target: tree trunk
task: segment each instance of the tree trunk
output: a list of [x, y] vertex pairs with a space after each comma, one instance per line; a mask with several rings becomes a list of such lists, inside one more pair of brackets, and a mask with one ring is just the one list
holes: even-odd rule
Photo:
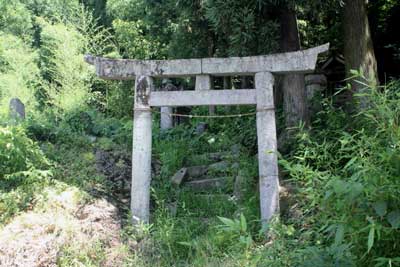
[[[290, 135], [291, 129], [298, 126], [301, 121], [308, 125], [309, 119], [305, 86], [304, 75], [300, 74], [289, 74], [283, 76], [281, 85], [283, 92], [283, 107], [285, 115], [285, 125], [289, 132], [285, 133]], [[300, 41], [296, 16], [295, 9], [287, 7], [282, 10], [280, 15], [281, 37], [281, 48], [283, 52], [295, 51], [300, 49]]]
[[[360, 71], [364, 78], [362, 82], [366, 82], [373, 86], [378, 84], [377, 64], [374, 51], [370, 30], [367, 12], [366, 0], [346, 0], [343, 15], [344, 39], [345, 40], [344, 47], [344, 52], [346, 71], [348, 78], [353, 75], [349, 72], [352, 70]], [[351, 83], [352, 93], [361, 93], [366, 87], [352, 79]], [[361, 108], [366, 106], [366, 100], [365, 97], [360, 98], [360, 106]]]

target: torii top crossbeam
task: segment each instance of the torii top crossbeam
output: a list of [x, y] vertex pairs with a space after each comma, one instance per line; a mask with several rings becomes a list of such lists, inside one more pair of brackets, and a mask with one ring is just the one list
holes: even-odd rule
[[188, 59], [168, 60], [142, 60], [120, 59], [111, 59], [93, 56], [89, 55], [85, 57], [86, 62], [95, 66], [97, 75], [101, 78], [115, 80], [134, 80], [136, 76], [169, 77], [177, 77], [199, 75], [203, 74], [208, 75], [251, 75], [260, 72], [268, 72], [280, 74], [285, 73], [305, 73], [314, 71], [318, 55], [329, 50], [329, 44], [325, 44], [320, 46], [305, 50], [285, 53], [257, 56], [241, 57], [219, 58]]

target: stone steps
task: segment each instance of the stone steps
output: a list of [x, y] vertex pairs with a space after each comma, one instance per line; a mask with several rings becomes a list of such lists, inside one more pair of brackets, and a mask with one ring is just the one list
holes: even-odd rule
[[185, 187], [189, 188], [195, 191], [200, 191], [221, 190], [226, 190], [231, 180], [232, 180], [231, 177], [221, 177], [217, 178], [209, 178], [198, 180], [189, 181], [185, 183]]
[[240, 146], [233, 146], [230, 151], [207, 153], [190, 156], [185, 162], [191, 163], [180, 169], [171, 177], [171, 183], [178, 188], [176, 201], [173, 203], [168, 208], [174, 217], [181, 209], [190, 210], [193, 215], [203, 218], [213, 218], [217, 216], [229, 216], [237, 210], [236, 192], [236, 184], [239, 168], [238, 160], [240, 151]]

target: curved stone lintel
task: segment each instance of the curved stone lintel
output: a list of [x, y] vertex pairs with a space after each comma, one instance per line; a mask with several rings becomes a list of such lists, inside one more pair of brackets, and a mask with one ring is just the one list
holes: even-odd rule
[[133, 80], [136, 76], [143, 75], [158, 77], [171, 77], [190, 76], [203, 74], [216, 75], [251, 75], [260, 72], [269, 72], [281, 74], [290, 72], [301, 73], [305, 73], [312, 72], [315, 68], [318, 54], [328, 51], [330, 44], [325, 44], [320, 46], [304, 50], [292, 52], [258, 56], [221, 58], [188, 59], [168, 60], [144, 60], [122, 59], [113, 59], [98, 57], [90, 55], [85, 56], [86, 62], [95, 66], [97, 75], [101, 78], [115, 80]]

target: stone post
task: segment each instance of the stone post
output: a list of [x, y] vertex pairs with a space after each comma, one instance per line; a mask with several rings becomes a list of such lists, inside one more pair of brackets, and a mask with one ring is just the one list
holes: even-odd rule
[[[161, 113], [160, 118], [160, 127], [161, 131], [166, 130], [173, 128], [173, 117], [170, 115], [174, 112], [172, 107], [161, 107], [160, 109]], [[172, 91], [177, 89], [172, 83], [170, 79], [163, 79], [162, 82], [161, 91]]]
[[[212, 86], [211, 83], [211, 76], [209, 75], [197, 75], [196, 78], [195, 90], [210, 90]], [[209, 114], [211, 115], [215, 114], [215, 106], [209, 106]]]
[[321, 93], [323, 91], [327, 84], [327, 79], [325, 75], [323, 74], [309, 74], [311, 75], [306, 75], [305, 78], [306, 92], [308, 101], [312, 101], [311, 100], [317, 93]]
[[151, 171], [151, 160], [152, 138], [152, 122], [151, 109], [148, 102], [150, 93], [154, 86], [152, 78], [147, 76], [137, 76], [135, 84], [135, 93], [134, 114], [133, 137], [132, 164], [132, 176], [131, 199], [131, 208], [134, 224], [141, 223], [149, 223], [150, 193]]
[[160, 126], [161, 130], [167, 130], [173, 128], [173, 119], [171, 115], [173, 112], [173, 108], [171, 107], [161, 107], [161, 111]]
[[25, 107], [21, 100], [17, 98], [13, 98], [10, 100], [9, 109], [9, 113], [12, 120], [16, 121], [25, 119]]
[[273, 90], [274, 78], [272, 74], [268, 72], [260, 72], [255, 75], [255, 85], [257, 97], [257, 127], [258, 149], [259, 171], [260, 208], [262, 225], [265, 225], [271, 217], [279, 211], [279, 182], [277, 156], [277, 145], [275, 117]]
[[[230, 76], [224, 76], [223, 79], [223, 89], [232, 89], [232, 81]], [[230, 107], [232, 106], [226, 106], [226, 111], [230, 112], [232, 108]]]

